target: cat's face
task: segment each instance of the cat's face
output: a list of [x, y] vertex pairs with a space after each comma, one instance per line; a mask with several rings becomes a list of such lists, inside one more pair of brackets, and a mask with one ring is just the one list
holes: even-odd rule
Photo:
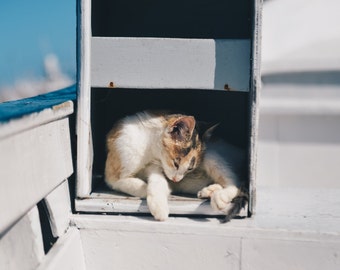
[[195, 129], [195, 119], [191, 116], [179, 116], [168, 119], [167, 126], [162, 142], [163, 148], [161, 160], [164, 173], [168, 179], [174, 182], [178, 182], [182, 180], [185, 175], [196, 168], [201, 160], [203, 149], [202, 143]]

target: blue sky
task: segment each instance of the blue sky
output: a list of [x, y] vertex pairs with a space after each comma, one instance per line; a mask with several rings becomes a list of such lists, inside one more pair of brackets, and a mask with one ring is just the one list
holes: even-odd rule
[[30, 1], [24, 0], [2, 0], [0, 6], [0, 85], [12, 85], [17, 79], [24, 78], [38, 78], [43, 76], [43, 59], [46, 54], [51, 53], [56, 54], [59, 59], [63, 71], [74, 78], [76, 70], [76, 1], [68, 0], [34, 0]]

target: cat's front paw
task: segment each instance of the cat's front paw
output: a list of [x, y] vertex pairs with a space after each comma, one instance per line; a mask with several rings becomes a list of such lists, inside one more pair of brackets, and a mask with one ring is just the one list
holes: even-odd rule
[[226, 188], [218, 190], [213, 193], [211, 197], [211, 205], [213, 209], [221, 211], [226, 212], [228, 211], [230, 207], [232, 207], [231, 201], [237, 196], [238, 192], [238, 188], [234, 186], [231, 186]]
[[200, 191], [198, 192], [197, 197], [200, 198], [210, 198], [215, 191], [222, 190], [222, 186], [218, 184], [214, 184], [210, 185], [204, 188]]
[[159, 221], [164, 221], [168, 218], [169, 214], [169, 210], [168, 203], [167, 199], [165, 199], [159, 196], [149, 195], [147, 197], [147, 203], [150, 211], [154, 218]]

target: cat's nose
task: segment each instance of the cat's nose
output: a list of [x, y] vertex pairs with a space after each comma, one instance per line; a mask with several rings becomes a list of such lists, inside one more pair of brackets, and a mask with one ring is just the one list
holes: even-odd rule
[[181, 181], [183, 177], [182, 175], [176, 175], [174, 176], [173, 176], [171, 180], [176, 183]]
[[178, 183], [178, 180], [176, 176], [172, 178], [172, 181], [176, 183], [177, 181]]

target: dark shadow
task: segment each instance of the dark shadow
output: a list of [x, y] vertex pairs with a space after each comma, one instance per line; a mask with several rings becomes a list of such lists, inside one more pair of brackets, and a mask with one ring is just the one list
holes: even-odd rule
[[92, 32], [93, 36], [123, 37], [154, 37], [177, 38], [194, 38], [237, 39], [250, 38], [251, 34], [251, 26], [249, 22], [251, 14], [252, 1], [246, 0], [230, 1], [232, 0], [185, 0], [113, 0], [111, 1], [92, 1]]
[[172, 89], [164, 90], [157, 89], [151, 90], [94, 88], [92, 91], [92, 100], [91, 117], [94, 151], [93, 175], [101, 177], [104, 171], [104, 166], [106, 158], [106, 151], [105, 147], [106, 135], [116, 121], [125, 116], [130, 115], [143, 110], [167, 110], [173, 112], [183, 112], [194, 116], [201, 121], [212, 123], [221, 123], [216, 130], [216, 135], [223, 138], [226, 141], [247, 151], [248, 147], [248, 125], [249, 121], [248, 108], [248, 92], [234, 92], [207, 90], [192, 90], [184, 89], [176, 90]]
[[45, 254], [47, 254], [57, 240], [59, 238], [54, 237], [52, 233], [51, 225], [49, 219], [49, 213], [46, 204], [44, 200], [41, 200], [37, 205], [41, 227], [43, 241], [44, 249]]

